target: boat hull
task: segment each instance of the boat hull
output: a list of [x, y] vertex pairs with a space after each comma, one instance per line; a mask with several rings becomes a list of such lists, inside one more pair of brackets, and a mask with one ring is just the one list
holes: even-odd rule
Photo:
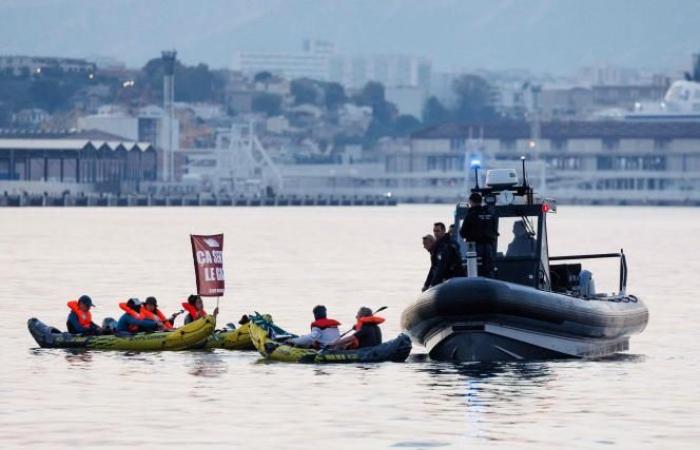
[[431, 358], [439, 360], [460, 361], [504, 361], [565, 358], [569, 357], [590, 358], [606, 356], [629, 349], [629, 336], [643, 331], [648, 321], [648, 310], [640, 300], [633, 296], [615, 297], [616, 301], [608, 299], [584, 299], [557, 293], [542, 291], [520, 285], [482, 277], [452, 279], [423, 293], [418, 300], [403, 312], [401, 323], [413, 340], [427, 348]]

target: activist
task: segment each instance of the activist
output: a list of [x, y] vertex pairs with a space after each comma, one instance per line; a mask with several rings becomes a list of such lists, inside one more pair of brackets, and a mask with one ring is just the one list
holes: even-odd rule
[[90, 310], [94, 305], [91, 299], [88, 295], [81, 295], [77, 301], [73, 300], [68, 302], [67, 305], [71, 311], [67, 318], [67, 328], [69, 333], [87, 335], [96, 335], [102, 332], [101, 328], [92, 321]]
[[117, 326], [117, 332], [123, 332], [136, 333], [141, 332], [154, 331], [158, 330], [158, 324], [156, 321], [148, 319], [143, 319], [140, 311], [142, 306], [142, 304], [138, 298], [131, 298], [125, 303], [119, 303], [119, 307], [126, 312], [120, 317]]
[[152, 296], [146, 297], [146, 299], [140, 310], [140, 315], [142, 319], [152, 320], [158, 323], [160, 328], [161, 327], [166, 330], [172, 330], [174, 321], [178, 314], [179, 313], [174, 313], [170, 318], [166, 318], [162, 311], [158, 307], [156, 298]]
[[357, 324], [352, 328], [356, 331], [351, 335], [341, 339], [334, 345], [334, 349], [353, 349], [376, 346], [382, 343], [382, 334], [379, 325], [385, 321], [383, 317], [374, 316], [371, 309], [367, 307], [361, 307], [356, 314]]
[[[188, 297], [187, 302], [182, 303], [182, 306], [188, 313], [184, 319], [184, 323], [187, 324], [193, 321], [208, 316], [207, 312], [203, 309], [203, 302], [201, 296], [193, 294]], [[218, 315], [219, 311], [218, 307], [216, 307], [213, 313], [214, 318]]]
[[323, 348], [336, 341], [340, 338], [340, 334], [338, 328], [341, 324], [336, 320], [327, 318], [327, 311], [325, 305], [318, 305], [312, 309], [315, 321], [310, 324], [311, 331], [309, 334], [303, 335], [296, 338], [288, 339], [284, 344], [302, 347]]

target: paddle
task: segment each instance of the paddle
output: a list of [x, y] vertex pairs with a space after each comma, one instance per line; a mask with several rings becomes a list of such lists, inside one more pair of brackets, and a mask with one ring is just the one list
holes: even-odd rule
[[[329, 344], [321, 348], [321, 352], [322, 352], [331, 348], [339, 341], [345, 336], [351, 332], [355, 331], [353, 327], [348, 330], [340, 335], [336, 340]], [[382, 306], [375, 311], [374, 310], [373, 315], [378, 313], [389, 308], [386, 306]]]

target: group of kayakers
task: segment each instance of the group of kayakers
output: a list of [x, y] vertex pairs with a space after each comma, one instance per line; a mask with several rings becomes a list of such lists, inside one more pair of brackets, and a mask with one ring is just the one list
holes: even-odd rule
[[[112, 319], [105, 319], [102, 326], [95, 324], [92, 319], [91, 308], [95, 306], [90, 296], [83, 295], [77, 300], [72, 300], [67, 303], [70, 312], [67, 319], [67, 328], [70, 333], [86, 335], [111, 334], [115, 332], [127, 332], [131, 333], [170, 330], [174, 328], [174, 321], [179, 314], [187, 312], [184, 322], [186, 324], [194, 320], [207, 316], [201, 297], [197, 295], [190, 295], [186, 302], [181, 303], [183, 310], [174, 313], [168, 317], [159, 309], [157, 299], [151, 295], [142, 303], [138, 298], [130, 298], [127, 302], [119, 302], [119, 308], [124, 312], [117, 322]], [[218, 313], [218, 307], [212, 312], [215, 317]]]
[[[157, 299], [149, 295], [143, 303], [138, 298], [131, 298], [125, 302], [119, 302], [119, 308], [124, 311], [118, 321], [106, 318], [102, 326], [94, 324], [90, 309], [95, 306], [90, 296], [83, 295], [77, 300], [68, 301], [70, 311], [67, 321], [68, 331], [73, 334], [94, 335], [121, 333], [133, 333], [172, 330], [177, 316], [187, 311], [184, 322], [186, 324], [194, 320], [207, 316], [201, 297], [197, 295], [190, 295], [182, 305], [183, 310], [174, 313], [168, 317], [159, 309]], [[310, 333], [287, 340], [285, 343], [292, 346], [308, 348], [343, 350], [376, 346], [382, 343], [382, 334], [379, 326], [385, 319], [375, 315], [369, 307], [361, 307], [355, 316], [356, 322], [352, 329], [341, 335], [339, 328], [342, 323], [327, 316], [327, 308], [323, 305], [318, 305], [312, 309], [314, 320], [310, 325]], [[212, 312], [215, 317], [218, 313], [218, 307]]]
[[314, 320], [310, 325], [310, 333], [285, 341], [286, 344], [299, 347], [323, 349], [345, 350], [376, 346], [382, 343], [382, 334], [379, 325], [385, 322], [384, 318], [374, 315], [371, 309], [367, 307], [361, 307], [356, 314], [356, 323], [352, 329], [353, 333], [347, 336], [341, 335], [339, 330], [340, 322], [327, 316], [327, 308], [323, 305], [318, 305], [312, 309]]

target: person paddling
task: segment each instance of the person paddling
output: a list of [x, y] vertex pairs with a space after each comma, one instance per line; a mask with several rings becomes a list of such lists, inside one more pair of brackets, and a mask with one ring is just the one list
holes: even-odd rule
[[[182, 306], [188, 313], [184, 320], [184, 323], [187, 324], [193, 321], [207, 316], [207, 312], [205, 311], [203, 306], [203, 302], [200, 296], [194, 294], [189, 296], [187, 302], [182, 303]], [[215, 318], [218, 314], [219, 310], [217, 306], [213, 313]]]
[[158, 324], [155, 320], [144, 319], [141, 314], [141, 310], [142, 304], [140, 300], [136, 298], [130, 298], [127, 302], [118, 304], [120, 308], [125, 311], [118, 321], [117, 328], [117, 332], [125, 332], [134, 333], [152, 331], [156, 331], [158, 328]]
[[158, 308], [157, 299], [152, 296], [148, 296], [141, 308], [140, 313], [142, 319], [148, 319], [160, 323], [165, 330], [169, 330], [173, 329], [173, 323], [178, 314], [174, 313], [170, 318], [166, 318], [162, 311]]
[[342, 324], [336, 320], [327, 318], [327, 308], [323, 305], [317, 305], [312, 311], [315, 320], [310, 324], [311, 330], [309, 334], [304, 335], [285, 341], [285, 344], [303, 347], [323, 348], [339, 339], [340, 333], [338, 327]]
[[73, 300], [68, 302], [67, 305], [71, 311], [67, 318], [67, 328], [69, 333], [87, 335], [97, 335], [103, 330], [93, 322], [90, 310], [94, 305], [91, 299], [88, 295], [81, 295], [77, 301]]
[[367, 307], [361, 307], [358, 311], [356, 316], [357, 322], [353, 328], [355, 332], [348, 336], [341, 339], [335, 343], [333, 347], [340, 350], [347, 349], [353, 349], [376, 346], [382, 343], [382, 334], [379, 325], [386, 320], [382, 317], [374, 316], [371, 309]]

